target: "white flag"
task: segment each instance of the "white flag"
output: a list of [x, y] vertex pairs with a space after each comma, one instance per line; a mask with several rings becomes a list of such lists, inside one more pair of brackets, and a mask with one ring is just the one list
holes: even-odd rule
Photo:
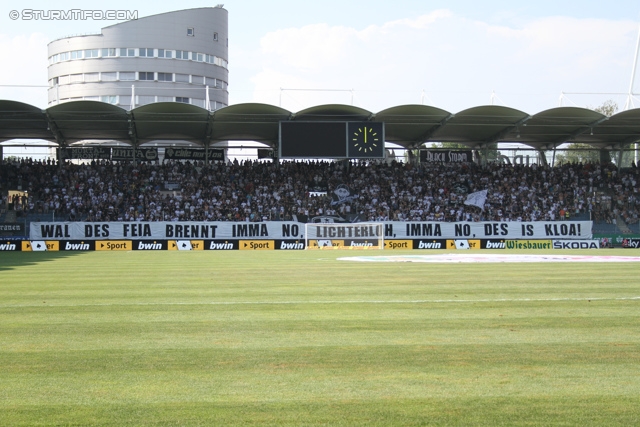
[[487, 190], [478, 191], [473, 193], [469, 193], [464, 204], [467, 205], [471, 205], [476, 206], [483, 209], [486, 201], [487, 195]]
[[31, 250], [34, 251], [47, 251], [47, 246], [45, 241], [32, 241], [30, 242], [31, 246]]
[[177, 241], [176, 242], [178, 251], [179, 250], [192, 250], [192, 245], [191, 241], [187, 240], [179, 240]]
[[456, 249], [461, 250], [462, 250], [471, 249], [467, 240], [455, 240]]

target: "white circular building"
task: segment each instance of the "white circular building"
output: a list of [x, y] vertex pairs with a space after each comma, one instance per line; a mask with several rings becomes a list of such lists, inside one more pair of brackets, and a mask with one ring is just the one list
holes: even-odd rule
[[211, 110], [216, 110], [228, 105], [228, 11], [220, 6], [175, 11], [132, 20], [103, 28], [101, 34], [67, 37], [56, 40], [48, 44], [48, 77], [49, 81], [48, 106], [75, 100], [92, 100], [105, 102], [119, 106], [128, 110], [140, 106], [157, 102], [177, 102], [190, 104]]

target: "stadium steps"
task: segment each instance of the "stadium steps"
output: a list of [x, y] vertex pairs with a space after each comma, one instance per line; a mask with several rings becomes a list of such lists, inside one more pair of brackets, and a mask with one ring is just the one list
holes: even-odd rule
[[621, 231], [617, 224], [610, 224], [606, 222], [597, 222], [597, 221], [593, 223], [593, 234], [621, 234]]
[[4, 220], [5, 223], [16, 223], [17, 221], [17, 215], [15, 210], [8, 210], [6, 213]]
[[620, 215], [616, 215], [616, 224], [623, 234], [630, 234], [633, 232], [632, 231]]

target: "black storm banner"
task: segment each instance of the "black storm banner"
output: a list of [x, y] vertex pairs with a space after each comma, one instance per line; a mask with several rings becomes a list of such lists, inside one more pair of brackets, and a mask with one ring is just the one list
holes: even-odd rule
[[425, 163], [464, 163], [473, 161], [472, 151], [448, 150], [420, 150], [420, 162]]

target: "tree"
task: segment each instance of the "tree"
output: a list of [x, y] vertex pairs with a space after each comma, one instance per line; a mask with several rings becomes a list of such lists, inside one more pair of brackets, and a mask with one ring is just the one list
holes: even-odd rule
[[443, 149], [454, 150], [468, 150], [469, 148], [468, 146], [460, 143], [448, 142], [436, 142], [432, 144], [431, 148]]
[[612, 100], [606, 100], [601, 106], [594, 108], [592, 108], [593, 110], [602, 114], [608, 117], [612, 116], [617, 112], [619, 108], [617, 104]]
[[562, 165], [562, 164], [581, 163], [600, 163], [600, 154], [599, 150], [587, 144], [577, 143], [572, 143], [567, 147], [567, 151], [562, 152], [556, 156], [556, 163]]

